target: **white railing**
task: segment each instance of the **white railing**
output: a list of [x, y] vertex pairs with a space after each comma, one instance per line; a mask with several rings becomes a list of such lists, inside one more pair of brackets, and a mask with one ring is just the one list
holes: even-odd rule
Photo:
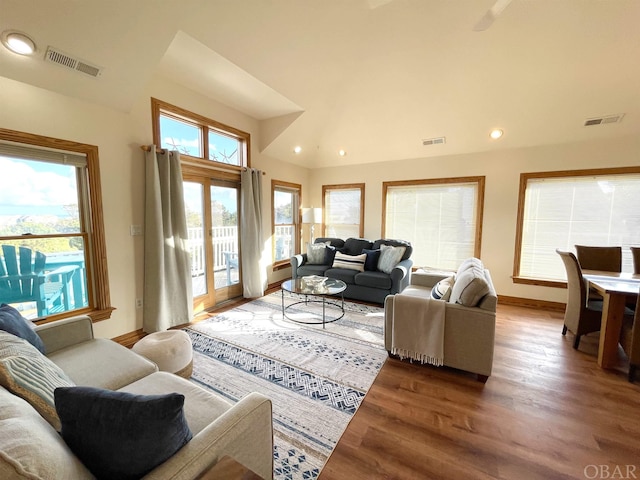
[[[214, 267], [214, 271], [225, 269], [228, 255], [224, 253], [238, 253], [238, 246], [237, 227], [233, 226], [226, 227], [214, 227], [212, 230], [212, 238], [215, 262]], [[203, 234], [203, 229], [198, 227], [188, 228], [188, 246], [192, 261], [191, 272], [193, 276], [203, 275], [205, 272], [205, 258]], [[276, 226], [275, 230], [276, 248], [276, 259], [279, 260], [290, 258], [293, 254], [292, 233], [292, 226]]]
[[[233, 226], [228, 226], [224, 227], [214, 227], [212, 230], [212, 242], [214, 250], [214, 260], [215, 258], [214, 270], [220, 270], [226, 268], [226, 257], [225, 252], [237, 253], [237, 246], [238, 242], [237, 233], [237, 227]], [[205, 271], [205, 258], [203, 232], [202, 228], [195, 227], [193, 228], [188, 228], [188, 246], [192, 261], [192, 266], [191, 268], [192, 276], [203, 275]]]

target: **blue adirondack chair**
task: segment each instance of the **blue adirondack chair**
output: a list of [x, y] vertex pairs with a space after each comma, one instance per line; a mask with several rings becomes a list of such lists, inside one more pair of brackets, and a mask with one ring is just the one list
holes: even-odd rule
[[36, 302], [38, 318], [52, 313], [70, 310], [69, 288], [74, 274], [78, 271], [78, 266], [64, 266], [49, 272], [45, 272], [46, 257], [43, 253], [24, 247], [16, 247], [12, 245], [2, 245], [2, 256], [0, 260], [0, 303], [13, 303]]

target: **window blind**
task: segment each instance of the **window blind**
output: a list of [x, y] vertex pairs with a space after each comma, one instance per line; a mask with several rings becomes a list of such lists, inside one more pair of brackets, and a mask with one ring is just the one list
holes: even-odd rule
[[361, 188], [346, 188], [344, 189], [332, 189], [326, 190], [324, 200], [326, 229], [326, 236], [339, 238], [360, 237], [361, 203]]

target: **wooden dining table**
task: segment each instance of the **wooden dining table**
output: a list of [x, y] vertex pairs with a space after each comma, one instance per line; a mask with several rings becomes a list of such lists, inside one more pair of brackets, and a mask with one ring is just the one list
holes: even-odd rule
[[597, 363], [601, 368], [613, 368], [617, 362], [618, 344], [627, 301], [638, 297], [640, 290], [640, 274], [610, 272], [589, 270], [583, 270], [583, 277], [588, 281], [589, 287], [604, 297]]

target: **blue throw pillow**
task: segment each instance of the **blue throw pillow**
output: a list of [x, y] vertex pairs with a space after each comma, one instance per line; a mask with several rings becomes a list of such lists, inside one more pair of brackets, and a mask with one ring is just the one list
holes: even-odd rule
[[172, 456], [193, 437], [183, 413], [184, 395], [173, 393], [162, 395], [139, 395], [90, 387], [61, 387], [54, 391], [56, 409], [61, 423], [61, 436], [73, 452], [98, 479], [138, 479]]
[[334, 261], [336, 253], [339, 250], [335, 247], [331, 246], [327, 246], [325, 250], [325, 255], [324, 264], [327, 265], [332, 265]]
[[366, 254], [365, 267], [364, 266], [365, 271], [377, 271], [378, 262], [380, 255], [380, 249], [375, 250], [363, 249], [362, 252]]
[[45, 354], [45, 349], [43, 341], [35, 331], [33, 327], [33, 323], [23, 317], [17, 309], [7, 304], [4, 303], [0, 305], [0, 330], [10, 333], [27, 341], [35, 347], [42, 353]]

